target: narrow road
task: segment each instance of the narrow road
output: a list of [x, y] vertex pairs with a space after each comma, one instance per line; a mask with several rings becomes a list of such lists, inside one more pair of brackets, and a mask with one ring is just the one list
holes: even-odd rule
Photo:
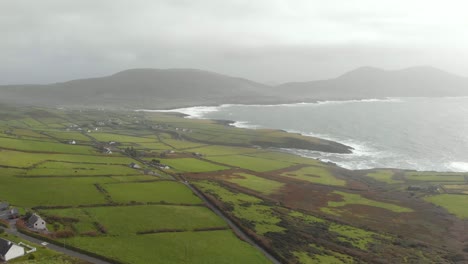
[[[73, 257], [95, 264], [111, 264], [110, 262], [104, 261], [84, 254], [70, 250], [60, 246], [53, 244], [48, 243], [45, 247], [52, 250], [62, 253], [69, 256]], [[10, 228], [6, 228], [0, 227], [4, 229], [7, 234], [11, 234], [12, 235], [17, 236], [22, 239], [38, 245], [40, 245], [43, 241], [18, 232], [14, 224], [14, 222], [10, 222]]]
[[218, 209], [208, 200], [196, 189], [187, 182], [184, 182], [186, 186], [190, 188], [199, 198], [203, 200], [206, 205], [214, 212], [225, 221], [226, 221], [233, 231], [241, 238], [253, 246], [265, 255], [272, 263], [277, 264], [281, 264], [281, 262], [279, 261], [273, 256], [253, 240], [241, 229]]

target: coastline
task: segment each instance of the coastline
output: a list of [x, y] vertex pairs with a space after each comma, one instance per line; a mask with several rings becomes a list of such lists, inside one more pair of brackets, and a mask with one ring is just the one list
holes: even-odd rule
[[[343, 134], [337, 134], [339, 137], [328, 136], [328, 133], [322, 134], [324, 131], [317, 133], [302, 129], [293, 127], [283, 128], [279, 125], [268, 126], [268, 123], [260, 122], [260, 125], [254, 121], [240, 115], [233, 119], [229, 119], [228, 114], [214, 115], [209, 113], [220, 111], [220, 109], [231, 107], [245, 107], [249, 110], [243, 110], [245, 115], [245, 111], [255, 112], [257, 107], [269, 109], [271, 107], [287, 107], [283, 109], [289, 109], [289, 107], [306, 107], [310, 105], [320, 106], [325, 105], [364, 103], [378, 103], [383, 102], [408, 103], [409, 98], [376, 98], [372, 99], [331, 101], [323, 101], [273, 104], [225, 104], [213, 106], [200, 106], [160, 110], [158, 109], [139, 109], [134, 111], [153, 112], [160, 112], [173, 113], [186, 118], [201, 119], [209, 119], [214, 121], [223, 125], [246, 129], [269, 129], [280, 130], [292, 134], [298, 134], [305, 137], [316, 138], [324, 141], [328, 141], [342, 145], [347, 147], [350, 151], [346, 153], [314, 148], [305, 148], [301, 145], [296, 144], [292, 144], [288, 146], [269, 146], [258, 144], [259, 146], [276, 148], [300, 156], [335, 163], [342, 167], [353, 170], [387, 168], [395, 168], [409, 170], [444, 172], [468, 172], [468, 162], [466, 162], [460, 157], [449, 158], [450, 152], [439, 156], [438, 158], [429, 163], [425, 160], [425, 156], [412, 156], [408, 159], [405, 158], [408, 153], [399, 151], [394, 145], [388, 145], [392, 148], [383, 148], [387, 145], [376, 145], [373, 141], [367, 142], [354, 137], [343, 139]], [[347, 109], [355, 107], [354, 106], [336, 106]], [[418, 101], [427, 97], [412, 98]], [[226, 109], [222, 111], [228, 113], [232, 109]], [[300, 110], [290, 109], [294, 113]], [[264, 113], [271, 110], [265, 110]], [[212, 118], [216, 116], [221, 118]], [[430, 97], [426, 99], [434, 99]]]

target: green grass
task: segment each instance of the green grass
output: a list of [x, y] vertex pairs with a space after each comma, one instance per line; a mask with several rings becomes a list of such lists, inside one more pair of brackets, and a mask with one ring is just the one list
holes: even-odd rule
[[105, 175], [109, 176], [122, 175], [133, 175], [140, 174], [140, 172], [125, 165], [115, 165], [93, 164], [72, 163], [58, 162], [46, 162], [40, 164], [34, 168], [27, 171], [27, 175], [40, 176], [92, 176]]
[[0, 199], [7, 200], [12, 204], [17, 206], [30, 207], [42, 205], [53, 206], [61, 205], [64, 206], [68, 205], [72, 206], [88, 204], [99, 204], [106, 203], [104, 196], [98, 191], [94, 185], [96, 183], [103, 183], [113, 181], [111, 178], [55, 178], [52, 180], [49, 178], [21, 178], [10, 176], [2, 176], [0, 187]]
[[292, 154], [280, 152], [275, 152], [269, 151], [265, 152], [261, 151], [263, 152], [248, 153], [247, 156], [260, 157], [260, 158], [269, 159], [275, 161], [282, 161], [289, 162], [297, 164], [305, 164], [315, 166], [325, 166], [324, 164], [317, 160], [316, 159], [306, 158]]
[[233, 208], [232, 213], [234, 216], [248, 222], [253, 225], [255, 232], [261, 235], [271, 232], [282, 232], [286, 229], [278, 225], [281, 221], [281, 220], [271, 206], [263, 205], [263, 201], [261, 199], [242, 193], [235, 193], [215, 183], [206, 181], [201, 181], [193, 183], [204, 192], [215, 195], [220, 200]]
[[337, 178], [330, 173], [326, 168], [318, 167], [312, 166], [314, 167], [305, 167], [295, 171], [282, 173], [281, 176], [290, 177], [288, 178], [297, 179], [313, 183], [328, 185], [337, 186], [345, 186], [346, 181]]
[[289, 216], [296, 218], [308, 223], [323, 223], [326, 221], [322, 219], [311, 215], [304, 214], [298, 211], [290, 211]]
[[153, 138], [140, 137], [127, 135], [109, 133], [99, 132], [95, 132], [90, 134], [90, 136], [91, 136], [97, 140], [103, 142], [108, 142], [112, 141], [117, 142], [128, 142], [133, 143], [152, 142], [156, 142], [157, 140]]
[[468, 195], [446, 194], [441, 194], [425, 197], [426, 200], [436, 205], [444, 207], [448, 211], [461, 219], [468, 219]]
[[220, 231], [169, 233], [163, 233], [147, 235], [118, 237], [109, 236], [92, 238], [86, 237], [77, 237], [65, 240], [66, 243], [112, 258], [122, 261], [126, 263], [139, 264], [156, 263], [159, 261], [166, 264], [195, 263], [206, 264], [233, 264], [242, 263], [257, 264], [270, 263], [260, 252], [247, 243], [240, 240], [229, 230], [224, 230]]
[[336, 257], [332, 255], [320, 254], [315, 254], [311, 257], [307, 252], [301, 251], [297, 251], [293, 252], [293, 254], [299, 261], [302, 264], [316, 264], [320, 263], [327, 264], [338, 264], [353, 263], [351, 262], [345, 262], [339, 258]]
[[66, 141], [70, 140], [74, 140], [78, 142], [78, 143], [83, 142], [89, 142], [90, 140], [91, 139], [81, 133], [72, 131], [67, 132], [65, 131], [45, 131], [46, 134], [58, 140]]
[[377, 234], [373, 232], [368, 231], [358, 228], [346, 225], [341, 225], [333, 223], [329, 225], [329, 231], [335, 232], [339, 235], [338, 240], [349, 243], [355, 247], [363, 250], [367, 250], [369, 244], [374, 242], [374, 238]]
[[24, 151], [55, 153], [83, 154], [88, 155], [96, 153], [96, 152], [93, 148], [86, 146], [73, 145], [62, 143], [57, 143], [42, 141], [20, 139], [4, 138], [0, 138], [0, 147], [17, 150]]
[[466, 173], [451, 173], [429, 172], [406, 172], [405, 176], [407, 180], [419, 181], [432, 182], [465, 182], [465, 176], [468, 176], [468, 174]]
[[[328, 209], [332, 208], [343, 207], [349, 205], [362, 205], [381, 208], [394, 212], [398, 213], [413, 212], [413, 210], [409, 208], [404, 207], [389, 203], [381, 202], [373, 200], [368, 199], [361, 196], [361, 195], [338, 191], [335, 191], [332, 193], [340, 195], [343, 200], [338, 202], [334, 201], [328, 201]], [[327, 212], [327, 210], [324, 211]]]
[[258, 172], [263, 172], [276, 170], [288, 167], [292, 165], [292, 164], [288, 162], [278, 161], [274, 161], [267, 159], [253, 157], [243, 156], [238, 156], [232, 155], [234, 156], [218, 156], [208, 157], [207, 159], [224, 164], [236, 167], [247, 169]]
[[207, 146], [195, 148], [190, 149], [191, 152], [197, 152], [207, 156], [212, 156], [231, 155], [238, 155], [255, 152], [258, 152], [259, 150], [251, 148], [236, 147], [232, 147], [220, 146], [213, 145], [211, 146]]
[[171, 139], [165, 139], [164, 142], [165, 143], [170, 145], [177, 149], [194, 148], [204, 146], [207, 144], [196, 143], [188, 141], [179, 140]]
[[370, 177], [378, 181], [390, 184], [401, 183], [404, 181], [395, 180], [393, 179], [394, 173], [393, 171], [389, 170], [380, 170], [370, 173], [369, 172], [366, 176]]
[[97, 155], [83, 155], [61, 154], [53, 154], [33, 153], [22, 152], [18, 151], [4, 150], [0, 149], [0, 165], [25, 168], [32, 166], [40, 162], [47, 161], [62, 161], [66, 162], [87, 163], [115, 164], [120, 164], [127, 165], [135, 161], [131, 159], [126, 157]]
[[103, 185], [110, 195], [113, 201], [120, 203], [128, 203], [132, 201], [141, 202], [162, 202], [178, 204], [199, 204], [203, 202], [200, 199], [192, 193], [190, 189], [183, 184], [178, 182], [168, 181], [156, 181], [158, 182], [138, 183], [127, 183], [109, 184]]
[[227, 227], [227, 224], [206, 207], [198, 206], [182, 206], [160, 205], [140, 205], [136, 206], [99, 207], [89, 208], [60, 209], [56, 210], [42, 210], [43, 215], [52, 215], [56, 216], [78, 218], [80, 221], [75, 228], [81, 233], [88, 231], [94, 221], [104, 225], [108, 231], [108, 235], [113, 236], [130, 235], [145, 231], [169, 229], [177, 229], [189, 231], [200, 228], [221, 227]]
[[178, 171], [185, 172], [202, 172], [217, 171], [229, 169], [228, 167], [222, 166], [201, 160], [193, 158], [178, 158], [176, 159], [159, 159], [161, 163], [165, 164]]
[[233, 177], [228, 178], [227, 181], [231, 182], [243, 187], [262, 193], [267, 195], [274, 193], [284, 186], [284, 183], [279, 182], [272, 180], [267, 179], [249, 174], [243, 173], [237, 173], [239, 174], [234, 174], [235, 178]]

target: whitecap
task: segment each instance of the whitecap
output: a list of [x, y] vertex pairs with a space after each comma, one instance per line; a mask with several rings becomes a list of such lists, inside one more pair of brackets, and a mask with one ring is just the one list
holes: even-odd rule
[[468, 172], [468, 162], [460, 162], [456, 161], [458, 162], [450, 162], [448, 165], [449, 168], [454, 171], [459, 172]]

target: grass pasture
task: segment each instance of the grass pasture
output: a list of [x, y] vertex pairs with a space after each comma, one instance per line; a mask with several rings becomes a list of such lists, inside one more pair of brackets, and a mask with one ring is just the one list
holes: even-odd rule
[[12, 176], [1, 176], [0, 193], [0, 199], [4, 199], [17, 206], [27, 207], [31, 207], [43, 205], [54, 206], [71, 206], [95, 204], [101, 204], [106, 203], [104, 195], [99, 192], [94, 185], [96, 183], [104, 183], [113, 181], [112, 179], [103, 177], [95, 178], [85, 177], [87, 178], [55, 178], [52, 180], [49, 178], [20, 178]]
[[272, 160], [255, 157], [244, 156], [240, 155], [235, 155], [237, 156], [231, 155], [233, 156], [218, 156], [208, 157], [207, 159], [224, 164], [230, 165], [231, 166], [238, 167], [258, 172], [263, 172], [276, 170], [285, 168], [291, 166], [292, 164], [288, 162], [280, 161], [272, 161]]
[[139, 202], [163, 202], [175, 204], [202, 204], [201, 200], [191, 192], [191, 190], [181, 183], [172, 181], [155, 181], [157, 182], [133, 183], [121, 183], [105, 184], [103, 186], [111, 197], [113, 201], [120, 203], [128, 203], [132, 201]]
[[464, 177], [468, 177], [468, 173], [452, 173], [430, 172], [408, 172], [404, 175], [406, 179], [412, 181], [436, 182], [466, 182], [466, 178]]
[[229, 169], [228, 167], [222, 166], [205, 161], [193, 158], [178, 158], [176, 159], [159, 159], [161, 163], [165, 164], [178, 171], [183, 172], [202, 172], [219, 171]]
[[58, 153], [81, 154], [88, 155], [96, 153], [96, 152], [93, 148], [86, 146], [73, 145], [62, 143], [58, 143], [42, 141], [32, 140], [5, 138], [0, 138], [0, 148], [12, 149], [15, 150], [24, 151], [52, 153]]
[[127, 165], [135, 161], [127, 157], [119, 156], [91, 155], [84, 155], [62, 154], [51, 154], [33, 153], [16, 151], [8, 150], [4, 150], [0, 149], [0, 164], [6, 166], [25, 168], [30, 167], [41, 162], [48, 161], [54, 161], [69, 162], [80, 163], [103, 164], [116, 164]]
[[468, 195], [448, 194], [442, 194], [438, 195], [435, 195], [427, 197], [424, 199], [436, 205], [444, 207], [448, 211], [453, 214], [462, 219], [468, 219]]
[[262, 193], [268, 195], [273, 193], [277, 191], [284, 186], [284, 183], [279, 182], [272, 180], [267, 179], [257, 176], [249, 174], [243, 173], [233, 174], [234, 177], [228, 177], [227, 181], [231, 182], [243, 187]]
[[346, 181], [337, 178], [325, 168], [312, 166], [310, 167], [305, 167], [295, 171], [282, 173], [281, 176], [288, 177], [288, 178], [297, 179], [313, 183], [328, 185], [337, 186], [344, 186], [346, 183]]
[[366, 176], [370, 177], [378, 181], [383, 182], [388, 184], [401, 183], [404, 181], [401, 181], [393, 179], [394, 172], [390, 170], [380, 170], [370, 173], [369, 172]]
[[81, 208], [63, 209], [41, 210], [44, 215], [65, 217], [78, 218], [79, 222], [73, 224], [78, 233], [83, 233], [93, 231], [93, 222], [97, 222], [106, 228], [109, 236], [116, 236], [135, 235], [137, 232], [165, 230], [176, 230], [192, 231], [196, 229], [200, 229], [218, 227], [223, 227], [227, 228], [227, 224], [220, 218], [207, 208], [202, 206], [184, 206], [162, 205], [138, 205], [136, 206], [123, 206], [103, 207]]
[[106, 176], [129, 175], [137, 175], [142, 173], [125, 165], [90, 164], [77, 163], [61, 162], [44, 162], [31, 169], [28, 170], [26, 175], [33, 176]]
[[[152, 263], [156, 260], [162, 260], [166, 264], [195, 263], [206, 264], [233, 264], [242, 263], [257, 264], [270, 263], [261, 253], [245, 242], [241, 241], [233, 234], [231, 230], [222, 230], [220, 231], [192, 232], [176, 232], [118, 237], [109, 236], [92, 238], [88, 237], [77, 237], [63, 240], [64, 242], [126, 263], [141, 264]], [[121, 252], [124, 248], [125, 253]]]
[[153, 138], [142, 137], [136, 136], [127, 135], [110, 133], [100, 132], [96, 132], [89, 135], [93, 136], [92, 137], [99, 141], [104, 142], [108, 142], [112, 141], [116, 142], [135, 143], [156, 142], [157, 140]]
[[[362, 205], [381, 208], [392, 211], [392, 212], [399, 213], [412, 212], [413, 210], [409, 208], [404, 207], [389, 203], [381, 202], [373, 200], [368, 199], [360, 195], [339, 191], [332, 192], [341, 196], [342, 201], [329, 201], [327, 209], [331, 208], [335, 208], [344, 207], [348, 205]], [[326, 212], [329, 210], [321, 210]]]

